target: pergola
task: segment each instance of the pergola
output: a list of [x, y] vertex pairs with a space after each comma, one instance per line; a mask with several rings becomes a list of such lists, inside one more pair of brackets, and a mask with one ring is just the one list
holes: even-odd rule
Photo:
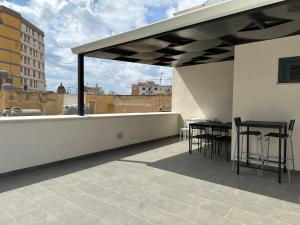
[[300, 34], [300, 2], [297, 0], [253, 0], [249, 1], [239, 0], [229, 0], [216, 5], [211, 6], [194, 10], [172, 18], [124, 33], [76, 47], [71, 50], [78, 55], [78, 115], [84, 116], [84, 56], [89, 57], [122, 61], [162, 66], [174, 67], [178, 67], [232, 60], [234, 59], [234, 46], [243, 44], [273, 39]]

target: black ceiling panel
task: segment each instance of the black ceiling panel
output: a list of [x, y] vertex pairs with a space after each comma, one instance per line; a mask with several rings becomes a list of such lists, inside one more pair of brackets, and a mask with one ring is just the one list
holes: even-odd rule
[[184, 51], [180, 51], [169, 48], [163, 48], [165, 49], [161, 49], [156, 52], [158, 52], [163, 53], [167, 55], [171, 55], [174, 56], [186, 53]]
[[230, 51], [219, 48], [210, 48], [212, 49], [208, 49], [204, 51], [208, 54], [205, 55], [212, 55], [221, 54], [229, 52]]
[[244, 38], [240, 38], [233, 35], [230, 35], [226, 36], [219, 38], [226, 43], [230, 45], [237, 45], [249, 43], [257, 41], [260, 41], [258, 40], [253, 40]]
[[204, 56], [200, 56], [193, 58], [192, 61], [199, 61], [206, 60], [210, 59], [210, 57]]
[[114, 60], [116, 60], [120, 61], [135, 62], [139, 62], [140, 60], [141, 59], [137, 59], [125, 57], [119, 57]]
[[300, 1], [289, 0], [275, 6], [260, 8], [246, 12], [202, 23], [161, 34], [129, 42], [105, 49], [100, 49], [94, 52], [87, 54], [87, 56], [101, 58], [164, 66], [173, 66], [177, 67], [209, 63], [232, 60], [234, 59], [234, 46], [258, 41], [267, 40], [300, 34]]
[[162, 62], [171, 62], [175, 60], [175, 59], [167, 57], [163, 56], [165, 57], [160, 57], [155, 59], [158, 60]]
[[162, 66], [171, 66], [171, 64], [162, 62], [157, 63], [153, 64], [153, 65]]

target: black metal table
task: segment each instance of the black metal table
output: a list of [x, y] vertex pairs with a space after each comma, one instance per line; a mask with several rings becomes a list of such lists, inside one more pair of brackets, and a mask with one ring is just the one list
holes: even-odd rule
[[192, 135], [193, 137], [192, 130], [196, 129], [201, 130], [202, 130], [206, 128], [214, 128], [226, 130], [231, 130], [232, 128], [232, 124], [230, 123], [226, 123], [210, 121], [208, 122], [198, 122], [189, 124], [189, 153], [192, 154]]
[[[252, 128], [263, 128], [274, 129], [278, 129], [279, 133], [279, 144], [278, 153], [279, 157], [278, 166], [278, 182], [281, 183], [281, 165], [283, 164], [284, 166], [284, 172], [286, 172], [286, 153], [287, 143], [285, 138], [284, 141], [284, 161], [283, 163], [281, 162], [282, 146], [282, 136], [287, 134], [287, 126], [288, 126], [287, 122], [283, 122], [263, 121], [243, 121], [237, 129], [238, 134], [237, 135], [237, 174], [239, 174], [240, 159], [239, 154], [240, 156], [240, 133], [241, 127], [247, 127], [247, 131], [249, 131], [251, 127]], [[249, 135], [247, 135], [247, 166], [249, 166]]]

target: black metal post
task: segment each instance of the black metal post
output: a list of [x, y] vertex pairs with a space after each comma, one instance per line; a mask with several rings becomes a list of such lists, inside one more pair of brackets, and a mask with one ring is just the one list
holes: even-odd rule
[[78, 115], [80, 116], [84, 116], [84, 56], [83, 54], [79, 54], [78, 57]]
[[[287, 164], [287, 139], [288, 138], [284, 138], [284, 173], [288, 172], [287, 171], [287, 166], [286, 168]], [[285, 126], [284, 129], [284, 136], [286, 137], [287, 135], [287, 126]]]
[[239, 168], [240, 170], [239, 166], [240, 162], [240, 156], [239, 158], [240, 154], [240, 127], [238, 124], [237, 131], [237, 172], [238, 176], [240, 173]]
[[279, 133], [279, 158], [278, 173], [278, 183], [281, 183], [281, 168], [282, 160], [281, 162], [282, 152], [282, 129], [280, 126]]
[[192, 143], [191, 130], [191, 126], [189, 123], [189, 153], [192, 154], [192, 144], [191, 141]]
[[250, 129], [248, 125], [247, 127], [247, 166], [249, 166], [249, 154], [250, 148], [249, 133]]

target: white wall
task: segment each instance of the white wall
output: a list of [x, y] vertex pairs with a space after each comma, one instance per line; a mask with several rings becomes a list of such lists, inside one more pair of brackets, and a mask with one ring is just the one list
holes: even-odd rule
[[206, 119], [216, 119], [223, 121], [231, 121], [232, 117], [233, 80], [233, 61], [226, 61], [228, 62], [223, 62], [175, 68], [174, 67], [173, 80], [172, 110], [181, 114], [183, 120], [190, 117], [194, 117]]
[[[300, 36], [291, 37], [237, 46], [235, 50], [234, 77], [233, 117], [237, 116], [241, 116], [243, 120], [264, 120], [287, 121], [291, 119], [296, 119], [294, 138], [294, 146], [297, 170], [300, 170], [300, 84], [277, 84], [278, 78], [278, 62], [279, 58], [296, 56], [300, 56]], [[276, 152], [278, 148], [278, 142], [274, 142], [271, 147]]]
[[[78, 98], [77, 94], [64, 94], [64, 103], [62, 104], [67, 105], [77, 105], [78, 103]], [[84, 101], [86, 104], [86, 95], [88, 94], [84, 93]]]
[[[14, 118], [0, 118], [0, 141], [1, 145], [0, 150], [0, 173], [2, 173], [65, 159], [105, 150], [146, 141], [170, 136], [178, 134], [178, 119], [179, 115], [175, 113], [148, 113], [144, 114], [124, 114], [92, 115], [83, 117], [73, 116], [30, 117]], [[117, 132], [123, 132], [124, 136], [123, 139], [117, 139]]]

